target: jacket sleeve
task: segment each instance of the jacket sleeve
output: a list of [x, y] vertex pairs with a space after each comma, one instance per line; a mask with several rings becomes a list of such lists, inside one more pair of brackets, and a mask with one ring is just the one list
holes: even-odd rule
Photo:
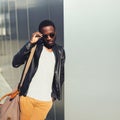
[[64, 49], [62, 49], [61, 62], [61, 69], [60, 82], [61, 87], [64, 81], [64, 76], [65, 78], [64, 74], [64, 70], [65, 58], [65, 53]]
[[27, 60], [30, 53], [31, 49], [33, 46], [30, 42], [27, 42], [20, 50], [13, 58], [12, 63], [13, 67], [18, 67], [23, 64], [24, 64], [26, 60]]

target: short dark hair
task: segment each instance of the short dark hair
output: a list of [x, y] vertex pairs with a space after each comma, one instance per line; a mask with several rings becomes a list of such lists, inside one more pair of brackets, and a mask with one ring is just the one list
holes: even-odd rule
[[43, 20], [39, 25], [39, 32], [42, 32], [42, 28], [46, 26], [53, 26], [54, 28], [55, 29], [56, 29], [54, 23], [50, 20]]

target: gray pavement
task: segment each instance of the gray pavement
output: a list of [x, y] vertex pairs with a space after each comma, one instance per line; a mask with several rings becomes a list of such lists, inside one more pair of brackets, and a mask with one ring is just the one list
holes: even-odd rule
[[[12, 89], [8, 83], [6, 81], [2, 74], [2, 69], [0, 67], [0, 97], [6, 94], [7, 93], [11, 92], [12, 90]], [[2, 101], [1, 103], [3, 103]]]
[[13, 88], [14, 89], [16, 87], [20, 79], [22, 68], [20, 68], [16, 69], [12, 67], [12, 59], [13, 57], [19, 49], [19, 47], [21, 47], [25, 41], [23, 41], [19, 42], [19, 46], [18, 43], [18, 41], [14, 41], [13, 39], [13, 41], [7, 40], [0, 40], [0, 97], [6, 94], [7, 93], [11, 92]]

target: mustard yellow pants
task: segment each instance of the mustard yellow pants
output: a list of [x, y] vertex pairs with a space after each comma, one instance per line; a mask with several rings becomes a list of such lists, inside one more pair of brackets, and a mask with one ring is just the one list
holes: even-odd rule
[[20, 120], [45, 120], [48, 113], [51, 108], [53, 103], [51, 99], [51, 101], [40, 101], [30, 97], [25, 96], [27, 97], [21, 96], [20, 99], [20, 111], [21, 109], [20, 116]]

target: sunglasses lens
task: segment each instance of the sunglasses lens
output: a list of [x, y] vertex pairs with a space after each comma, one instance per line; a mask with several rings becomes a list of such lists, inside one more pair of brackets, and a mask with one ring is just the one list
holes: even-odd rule
[[44, 38], [48, 38], [48, 35], [43, 35]]
[[46, 39], [47, 39], [49, 35], [52, 39], [55, 35], [54, 33], [50, 33], [48, 36], [47, 34], [42, 36]]
[[55, 34], [53, 32], [52, 34], [51, 32], [50, 37], [53, 38]]

